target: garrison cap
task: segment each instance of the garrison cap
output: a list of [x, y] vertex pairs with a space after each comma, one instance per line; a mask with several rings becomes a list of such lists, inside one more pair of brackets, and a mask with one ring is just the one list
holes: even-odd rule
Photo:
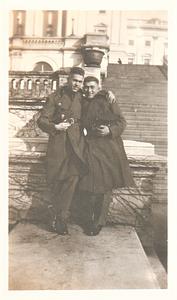
[[84, 77], [85, 72], [83, 71], [85, 70], [79, 67], [74, 67], [72, 68], [71, 69], [70, 74], [78, 74]]

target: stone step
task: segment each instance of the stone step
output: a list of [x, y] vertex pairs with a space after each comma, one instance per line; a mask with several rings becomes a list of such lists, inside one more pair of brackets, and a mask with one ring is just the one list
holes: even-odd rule
[[116, 83], [119, 85], [117, 86], [125, 86], [123, 85], [130, 86], [136, 86], [139, 88], [143, 87], [142, 86], [154, 88], [159, 88], [162, 86], [167, 86], [167, 82], [165, 79], [164, 81], [160, 80], [154, 81], [154, 79], [150, 80], [146, 79], [143, 79], [136, 77], [136, 73], [133, 78], [128, 76], [124, 77], [119, 77], [114, 74], [111, 73], [109, 77], [106, 78], [103, 82], [103, 86], [106, 85]]
[[163, 118], [159, 119], [155, 119], [153, 118], [151, 122], [153, 123], [150, 123], [148, 119], [144, 117], [144, 122], [143, 119], [143, 115], [142, 118], [138, 118], [131, 116], [133, 117], [128, 117], [124, 114], [126, 118], [127, 124], [127, 129], [130, 125], [132, 129], [132, 126], [139, 129], [139, 127], [147, 129], [159, 130], [159, 127], [161, 127], [160, 130], [161, 132], [162, 126], [164, 130], [165, 129], [167, 128], [167, 121]]
[[151, 113], [152, 114], [158, 118], [160, 114], [160, 116], [167, 116], [167, 112], [166, 108], [167, 108], [166, 106], [158, 105], [156, 108], [152, 106], [152, 108], [149, 104], [149, 106], [141, 105], [138, 104], [137, 106], [132, 104], [132, 103], [127, 104], [122, 102], [118, 102], [120, 103], [120, 106], [123, 112], [126, 111], [127, 113], [134, 114], [138, 115], [139, 114], [147, 116], [147, 114]]
[[104, 80], [103, 86], [117, 86], [117, 88], [135, 88], [140, 89], [144, 88], [152, 90], [165, 90], [166, 86], [167, 88], [167, 83], [158, 80], [157, 82], [153, 81], [152, 82], [145, 80], [141, 81], [143, 80], [137, 78], [136, 80], [132, 78], [115, 78], [116, 76], [115, 74], [115, 77], [112, 77], [112, 76]]
[[19, 224], [11, 231], [9, 239], [9, 290], [56, 290], [111, 289], [159, 289], [160, 287], [152, 267], [145, 253], [134, 228], [127, 226], [104, 227], [98, 236], [90, 237], [85, 235], [80, 227], [75, 225], [69, 225], [70, 236], [59, 236], [46, 230], [45, 226], [41, 224]]
[[134, 134], [134, 133], [136, 134], [137, 133], [141, 135], [142, 133], [146, 136], [150, 136], [155, 138], [153, 139], [160, 138], [158, 137], [154, 137], [154, 133], [155, 131], [156, 135], [161, 134], [160, 140], [161, 138], [162, 137], [167, 138], [167, 132], [166, 128], [162, 126], [161, 129], [158, 130], [158, 129], [147, 126], [141, 126], [141, 124], [137, 125], [139, 126], [132, 125], [129, 123], [124, 132], [124, 134], [130, 132], [128, 133]]
[[[132, 140], [137, 140], [133, 137], [137, 136], [141, 136], [142, 139], [142, 137], [147, 138], [149, 137], [149, 141], [146, 142], [151, 142], [152, 144], [152, 141], [160, 141], [164, 139], [166, 140], [167, 136], [167, 132], [166, 134], [162, 133], [164, 132], [158, 131], [154, 137], [153, 132], [154, 131], [147, 131], [146, 129], [146, 131], [140, 128], [139, 128], [136, 130], [135, 128], [134, 130], [130, 128], [128, 129], [124, 132], [124, 135], [130, 134], [128, 135], [133, 136]], [[159, 134], [160, 134], [162, 135], [160, 136], [155, 136]]]
[[[117, 92], [117, 96], [121, 95], [139, 95], [139, 92], [140, 93], [144, 93], [144, 97], [146, 98], [150, 98], [151, 99], [155, 97], [166, 97], [167, 93], [166, 87], [152, 88], [150, 88], [144, 87], [139, 84], [140, 85], [136, 87], [136, 86], [131, 87], [128, 85], [124, 87], [120, 86], [119, 87], [117, 83], [113, 84], [115, 85], [111, 84], [109, 85], [108, 83], [105, 88], [105, 89], [115, 91]], [[140, 95], [142, 96], [141, 94]]]
[[[118, 92], [117, 94], [115, 93], [116, 98], [118, 99], [119, 103], [126, 104], [128, 100], [130, 105], [136, 105], [143, 106], [141, 105], [150, 106], [156, 104], [157, 104], [157, 107], [163, 106], [167, 107], [166, 96], [165, 94], [154, 97], [153, 95], [153, 97], [148, 94], [144, 93], [144, 96], [134, 95], [133, 92], [128, 94], [127, 94], [126, 90], [125, 93], [120, 93]], [[107, 89], [110, 90], [114, 93], [114, 90], [111, 88]]]
[[132, 77], [128, 78], [117, 77], [115, 73], [115, 75], [111, 74], [110, 76], [105, 79], [102, 83], [102, 87], [113, 86], [118, 88], [122, 87], [123, 88], [137, 88], [137, 90], [144, 88], [154, 90], [165, 90], [165, 89], [167, 86], [167, 81], [163, 81], [159, 80], [155, 81], [154, 80], [153, 78], [151, 82], [147, 79], [142, 80], [142, 79], [135, 76], [134, 78]]
[[154, 147], [157, 148], [163, 148], [164, 146], [164, 149], [166, 152], [167, 144], [165, 137], [160, 138], [154, 137], [153, 138], [152, 134], [148, 135], [144, 135], [144, 133], [142, 132], [138, 134], [139, 133], [135, 133], [131, 132], [133, 133], [127, 131], [127, 133], [125, 132], [123, 136], [124, 139], [128, 140], [132, 140], [132, 139], [137, 141], [141, 141], [142, 139], [146, 140], [147, 143], [151, 143], [156, 146]]
[[163, 118], [156, 119], [154, 118], [150, 120], [154, 123], [153, 124], [149, 122], [148, 118], [142, 115], [141, 118], [139, 115], [138, 117], [134, 116], [126, 116], [126, 119], [128, 126], [130, 125], [135, 127], [148, 128], [148, 129], [152, 127], [152, 130], [155, 127], [160, 126], [162, 129], [162, 127], [166, 128], [167, 126], [167, 121], [163, 120], [165, 119]]
[[122, 105], [120, 105], [121, 109], [124, 115], [126, 113], [127, 116], [134, 116], [138, 117], [139, 116], [148, 118], [150, 114], [152, 118], [167, 118], [167, 113], [164, 109], [163, 111], [159, 109], [147, 108], [145, 107], [143, 111], [143, 107], [130, 107], [125, 107]]
[[152, 78], [161, 80], [165, 80], [166, 78], [162, 72], [159, 68], [159, 66], [153, 66], [135, 65], [123, 65], [109, 64], [108, 67], [108, 74], [115, 74], [121, 76], [121, 75], [130, 77], [130, 76], [142, 78], [142, 79], [147, 78]]
[[[117, 91], [112, 87], [107, 87], [107, 90], [111, 90], [116, 95], [117, 99], [120, 99], [125, 100], [126, 98], [135, 103], [139, 104], [143, 103], [151, 105], [156, 103], [157, 101], [157, 104], [162, 104], [162, 105], [166, 103], [166, 99], [167, 95], [163, 91], [159, 91], [159, 93], [158, 93], [154, 91], [144, 91], [140, 94], [131, 89], [127, 91], [128, 87], [127, 89], [120, 89], [122, 90], [117, 89]], [[137, 101], [134, 102], [133, 99]], [[147, 102], [145, 101], [150, 100]], [[155, 103], [154, 101], [155, 98]]]
[[[141, 107], [149, 107], [160, 108], [167, 107], [167, 101], [166, 97], [164, 97], [160, 96], [155, 98], [155, 99], [157, 103], [153, 102], [146, 102], [142, 104], [142, 99], [141, 97], [137, 97], [137, 101], [135, 102], [131, 102], [131, 99], [135, 98], [135, 95], [133, 95], [133, 98], [130, 98], [130, 102], [128, 102], [129, 98], [129, 95], [125, 95], [120, 97], [119, 92], [118, 94], [115, 90], [115, 95], [117, 98], [119, 103], [121, 104], [134, 106]], [[151, 99], [152, 101], [152, 96]], [[146, 98], [146, 95], [145, 96]]]
[[[144, 135], [150, 135], [154, 140], [157, 139], [161, 139], [161, 137], [163, 137], [167, 138], [167, 131], [165, 126], [161, 126], [161, 129], [158, 129], [157, 127], [153, 129], [152, 127], [140, 125], [136, 126], [132, 124], [132, 126], [129, 122], [123, 134], [125, 134], [129, 132], [131, 134], [138, 134], [136, 133], [142, 134], [142, 131]], [[158, 134], [161, 134], [161, 136], [158, 136]]]

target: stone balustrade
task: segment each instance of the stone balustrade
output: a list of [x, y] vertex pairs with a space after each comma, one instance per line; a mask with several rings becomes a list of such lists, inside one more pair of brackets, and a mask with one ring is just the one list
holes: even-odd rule
[[11, 104], [14, 100], [17, 101], [17, 98], [26, 100], [30, 98], [33, 99], [40, 98], [46, 98], [50, 93], [55, 91], [59, 85], [61, 86], [68, 82], [67, 81], [68, 76], [69, 75], [60, 73], [59, 73], [56, 77], [54, 72], [34, 72], [10, 71], [9, 74], [9, 92], [10, 102]]

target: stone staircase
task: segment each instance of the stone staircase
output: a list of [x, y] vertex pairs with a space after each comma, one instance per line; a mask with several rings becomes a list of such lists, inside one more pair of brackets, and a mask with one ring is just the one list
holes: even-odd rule
[[133, 140], [155, 144], [155, 154], [166, 156], [167, 154], [167, 79], [158, 66], [132, 65], [123, 65], [109, 64], [108, 69], [108, 76], [103, 83], [103, 87], [113, 91], [116, 96], [119, 100], [120, 106], [127, 121], [127, 127], [123, 135], [123, 139], [128, 140]]

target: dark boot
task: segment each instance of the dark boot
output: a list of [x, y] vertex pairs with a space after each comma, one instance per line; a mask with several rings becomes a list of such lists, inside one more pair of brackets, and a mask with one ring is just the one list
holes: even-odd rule
[[94, 206], [93, 210], [94, 216], [94, 223], [95, 225], [99, 224], [99, 219], [101, 214], [103, 203], [104, 196], [103, 194], [99, 194], [95, 196]]
[[66, 235], [68, 234], [68, 230], [66, 222], [63, 220], [62, 219], [60, 215], [57, 215], [55, 221], [55, 226], [54, 224], [55, 230], [57, 233], [57, 234], [62, 235]]
[[48, 205], [47, 210], [48, 208], [49, 215], [49, 217], [50, 215], [48, 224], [49, 226], [49, 230], [53, 232], [54, 232], [56, 231], [55, 226], [56, 218], [56, 214], [54, 209], [52, 205]]
[[104, 195], [100, 194], [92, 196], [93, 213], [93, 220], [91, 224], [90, 229], [87, 233], [87, 234], [91, 236], [95, 236], [99, 234], [102, 228], [102, 225], [98, 224], [102, 208], [103, 200]]
[[50, 223], [49, 227], [50, 225], [50, 230], [59, 234], [60, 235], [64, 235], [68, 234], [68, 230], [66, 222], [65, 222], [61, 216], [61, 214], [56, 214], [54, 209], [52, 205], [49, 205], [48, 208], [48, 210], [50, 214], [50, 219], [51, 219]]
[[89, 212], [87, 222], [85, 222], [85, 226], [84, 233], [89, 236], [94, 236], [98, 235], [102, 228], [102, 226], [98, 224], [98, 222], [100, 215], [102, 207], [103, 199], [103, 195], [99, 195], [101, 194], [97, 195], [91, 195], [89, 200], [87, 203], [88, 208], [87, 211]]

